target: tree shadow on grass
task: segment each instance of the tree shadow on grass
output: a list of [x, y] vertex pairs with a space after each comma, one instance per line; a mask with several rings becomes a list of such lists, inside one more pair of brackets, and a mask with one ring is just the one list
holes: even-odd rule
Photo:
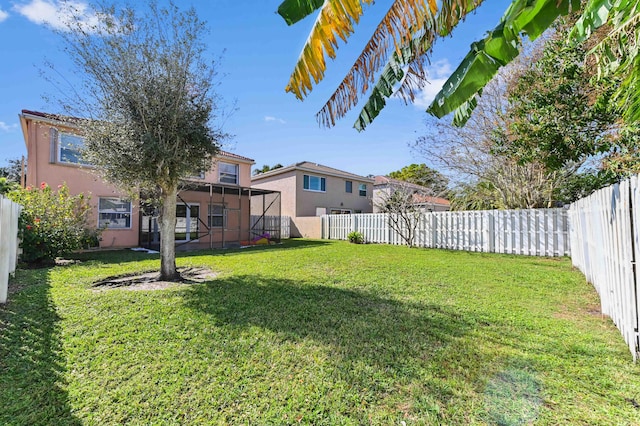
[[[64, 380], [65, 362], [59, 334], [58, 317], [51, 299], [47, 269], [18, 271], [17, 276], [10, 285], [17, 289], [10, 293], [8, 304], [0, 305], [0, 400], [2, 404], [0, 411], [0, 424], [13, 425], [80, 425], [81, 423], [72, 413]], [[28, 282], [35, 284], [22, 284]]]
[[[358, 388], [374, 390], [378, 383], [374, 376], [382, 374], [387, 381], [401, 382], [403, 378], [412, 380], [424, 372], [425, 366], [448, 350], [470, 330], [471, 324], [459, 314], [442, 306], [401, 301], [353, 290], [255, 275], [246, 275], [217, 279], [204, 285], [194, 286], [185, 296], [187, 305], [213, 317], [222, 324], [241, 327], [257, 326], [275, 332], [285, 340], [296, 342], [310, 339], [330, 348], [331, 362], [340, 370], [340, 376]], [[364, 365], [372, 371], [368, 378], [353, 371], [353, 367]], [[430, 389], [438, 393], [451, 391], [441, 389]]]

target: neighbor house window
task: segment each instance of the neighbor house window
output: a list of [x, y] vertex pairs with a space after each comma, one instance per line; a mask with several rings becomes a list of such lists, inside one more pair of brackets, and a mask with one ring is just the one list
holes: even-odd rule
[[221, 183], [234, 184], [238, 184], [238, 164], [234, 164], [219, 162], [219, 180]]
[[352, 181], [346, 181], [345, 184], [345, 189], [346, 193], [352, 193]]
[[322, 177], [315, 176], [309, 175], [303, 175], [303, 189], [311, 191], [326, 192], [326, 179]]
[[362, 196], [366, 197], [367, 195], [367, 193], [366, 184], [359, 184], [359, 195]]
[[220, 204], [208, 205], [208, 228], [217, 227], [224, 227], [224, 206]]
[[127, 229], [131, 228], [131, 216], [132, 212], [131, 207], [131, 201], [118, 198], [99, 198], [98, 213], [99, 213], [98, 228], [119, 229]]
[[84, 139], [82, 137], [73, 134], [60, 132], [58, 135], [58, 161], [62, 163], [77, 164], [89, 164], [88, 162], [82, 159], [81, 152], [84, 143]]

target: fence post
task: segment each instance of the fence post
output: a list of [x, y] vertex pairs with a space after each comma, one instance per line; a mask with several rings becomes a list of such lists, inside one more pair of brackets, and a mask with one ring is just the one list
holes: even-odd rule
[[483, 240], [482, 249], [484, 252], [493, 253], [495, 250], [495, 234], [494, 230], [495, 228], [493, 211], [485, 211], [482, 217], [483, 234]]
[[9, 247], [9, 238], [11, 238], [11, 228], [12, 228], [10, 220], [12, 216], [10, 209], [12, 208], [10, 200], [0, 196], [0, 304], [6, 303], [8, 295], [8, 281], [10, 272], [9, 268], [11, 255]]

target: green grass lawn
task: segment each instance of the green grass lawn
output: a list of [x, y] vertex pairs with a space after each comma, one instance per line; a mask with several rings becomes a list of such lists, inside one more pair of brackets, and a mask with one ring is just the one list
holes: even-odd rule
[[219, 275], [204, 284], [180, 285], [156, 291], [94, 290], [91, 283], [108, 276], [158, 269], [158, 256], [126, 251], [77, 255], [78, 263], [37, 270], [19, 270], [10, 286], [10, 303], [0, 309], [0, 425], [218, 424], [409, 425], [418, 424], [585, 425], [640, 424], [640, 366], [634, 364], [618, 330], [600, 314], [598, 296], [581, 274], [571, 269], [570, 260], [509, 256], [303, 240], [272, 247], [179, 254], [178, 266], [208, 267]]

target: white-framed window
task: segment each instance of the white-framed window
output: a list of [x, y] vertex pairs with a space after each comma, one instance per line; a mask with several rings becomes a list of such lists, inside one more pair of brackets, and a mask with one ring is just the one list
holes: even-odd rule
[[131, 218], [132, 214], [131, 201], [113, 197], [100, 197], [98, 207], [98, 228], [119, 229], [131, 229]]
[[239, 183], [238, 176], [238, 168], [239, 170], [238, 164], [233, 164], [229, 163], [219, 162], [219, 179], [220, 183], [235, 184], [237, 185]]
[[345, 192], [348, 193], [352, 193], [352, 188], [353, 186], [352, 181], [345, 181]]
[[90, 163], [82, 159], [81, 150], [84, 144], [84, 138], [75, 134], [62, 132], [58, 132], [57, 149], [57, 158], [60, 163], [77, 164], [86, 165]]
[[220, 204], [210, 204], [208, 207], [208, 228], [219, 228], [224, 227], [224, 205]]
[[324, 177], [320, 177], [311, 175], [303, 175], [303, 190], [322, 192], [326, 192], [326, 180]]
[[366, 197], [367, 195], [367, 191], [366, 184], [359, 184], [359, 196], [363, 196]]

